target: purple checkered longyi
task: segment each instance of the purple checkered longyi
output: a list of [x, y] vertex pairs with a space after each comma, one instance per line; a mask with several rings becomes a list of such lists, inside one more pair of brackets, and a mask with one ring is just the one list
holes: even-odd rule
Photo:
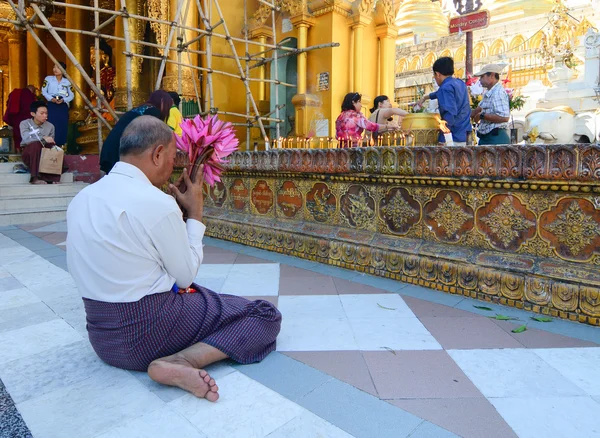
[[259, 362], [275, 349], [277, 336], [280, 330], [281, 314], [273, 304], [263, 300], [250, 301], [241, 297], [216, 293], [200, 286], [194, 285], [198, 292], [190, 294], [177, 294], [170, 292], [148, 295], [136, 302], [126, 303], [112, 303], [83, 299], [87, 317], [87, 328], [91, 344], [100, 358], [110, 365], [127, 370], [145, 371], [153, 360], [174, 354], [201, 341], [223, 352], [236, 362], [244, 364]]

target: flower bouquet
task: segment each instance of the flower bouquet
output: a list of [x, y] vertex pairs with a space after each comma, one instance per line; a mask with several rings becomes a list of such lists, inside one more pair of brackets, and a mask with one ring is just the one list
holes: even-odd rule
[[237, 149], [239, 141], [236, 137], [232, 124], [221, 121], [216, 115], [203, 118], [198, 115], [193, 119], [186, 119], [179, 125], [182, 129], [182, 136], [176, 135], [176, 143], [178, 148], [188, 154], [191, 167], [190, 177], [193, 181], [200, 165], [204, 165], [204, 180], [211, 187], [217, 182], [221, 181], [220, 176], [223, 170], [224, 159]]

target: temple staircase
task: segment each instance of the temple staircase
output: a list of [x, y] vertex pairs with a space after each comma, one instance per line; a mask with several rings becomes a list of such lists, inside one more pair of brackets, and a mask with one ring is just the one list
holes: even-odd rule
[[88, 184], [80, 182], [73, 182], [73, 173], [67, 173], [62, 175], [60, 184], [34, 185], [29, 183], [30, 173], [18, 174], [13, 173], [13, 168], [19, 162], [1, 162], [0, 167], [0, 226], [58, 221], [65, 220], [67, 207], [69, 203], [77, 193]]

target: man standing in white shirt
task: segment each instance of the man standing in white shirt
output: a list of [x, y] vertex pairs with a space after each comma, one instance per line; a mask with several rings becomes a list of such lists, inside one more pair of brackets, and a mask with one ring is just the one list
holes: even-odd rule
[[[101, 359], [116, 367], [147, 372], [152, 379], [160, 383], [178, 387], [211, 401], [218, 400], [218, 386], [203, 368], [209, 364], [227, 358], [246, 364], [260, 361], [275, 349], [275, 341], [280, 329], [281, 315], [271, 303], [262, 300], [250, 301], [240, 297], [216, 293], [193, 283], [203, 259], [202, 240], [205, 230], [202, 220], [203, 209], [202, 172], [191, 182], [186, 169], [178, 182], [169, 188], [177, 200], [158, 189], [167, 182], [172, 172], [176, 149], [173, 132], [166, 124], [152, 116], [140, 116], [127, 127], [123, 134], [120, 145], [121, 160], [108, 175], [80, 192], [72, 201], [67, 212], [67, 259], [69, 270], [84, 300], [90, 342]], [[180, 206], [187, 211], [188, 219], [184, 223]]]

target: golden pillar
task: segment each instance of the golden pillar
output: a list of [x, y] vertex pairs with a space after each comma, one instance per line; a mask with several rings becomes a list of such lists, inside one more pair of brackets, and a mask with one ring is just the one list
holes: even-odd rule
[[8, 66], [9, 72], [9, 90], [11, 91], [17, 88], [23, 88], [26, 86], [27, 76], [27, 56], [25, 30], [13, 29], [9, 33], [8, 37], [9, 51], [9, 62]]
[[376, 34], [380, 41], [379, 50], [380, 50], [379, 59], [379, 90], [380, 94], [388, 96], [392, 101], [394, 100], [395, 78], [395, 40], [397, 36], [398, 29], [392, 25], [383, 24], [376, 27]]
[[[358, 13], [350, 18], [353, 32], [353, 51], [352, 55], [353, 61], [353, 79], [352, 83], [354, 92], [363, 93], [363, 70], [365, 67], [363, 59], [363, 50], [364, 28], [370, 24], [372, 20], [372, 17], [359, 13]], [[368, 106], [372, 101], [372, 97], [363, 94], [362, 102], [364, 106]]]
[[[199, 74], [199, 70], [168, 62], [166, 65], [166, 73], [163, 78], [162, 85], [164, 90], [179, 92], [179, 69], [181, 69], [181, 91], [182, 99], [191, 100], [196, 100], [195, 82], [199, 93], [200, 85], [198, 80]], [[168, 55], [168, 59], [190, 65], [198, 66], [198, 55], [194, 53], [183, 52], [179, 55], [177, 51], [178, 44], [184, 44], [197, 37], [198, 33], [188, 30], [184, 30], [176, 29], [171, 42], [171, 46]], [[199, 14], [197, 7], [197, 3], [193, 1], [186, 2], [182, 0], [170, 0], [169, 8], [170, 20], [175, 21], [177, 11], [178, 3], [183, 1], [183, 6], [181, 9], [179, 22], [183, 23], [186, 27], [198, 28]], [[193, 50], [198, 50], [198, 42], [195, 42], [188, 47]]]
[[[311, 121], [315, 110], [319, 104], [317, 96], [307, 93], [306, 81], [307, 73], [307, 53], [300, 53], [297, 59], [297, 94], [292, 98], [292, 102], [295, 108], [295, 124], [296, 136], [307, 137], [311, 134]], [[303, 49], [307, 47], [308, 33], [309, 28], [315, 24], [314, 18], [304, 12], [292, 17], [291, 22], [298, 30], [297, 49]]]
[[[68, 48], [73, 54], [85, 71], [90, 71], [89, 54], [89, 48], [92, 40], [87, 36], [69, 32], [66, 35], [66, 44]], [[66, 12], [65, 19], [67, 28], [73, 29], [88, 30], [90, 27], [89, 12], [80, 9], [70, 8], [66, 8]], [[70, 121], [74, 122], [83, 120], [87, 117], [88, 111], [85, 103], [79, 94], [76, 92], [74, 98], [70, 105], [70, 111], [69, 115]], [[79, 70], [71, 62], [67, 62], [67, 72], [72, 80], [84, 93], [89, 94], [89, 87]], [[87, 5], [90, 3], [83, 0], [69, 0], [71, 4]]]
[[[116, 87], [114, 100], [116, 109], [121, 110], [127, 110], [127, 58], [123, 53], [125, 50], [125, 43], [122, 41], [115, 40], [115, 49], [113, 52], [113, 64], [116, 70]], [[146, 101], [148, 94], [142, 84], [142, 59], [138, 57], [132, 57], [131, 64], [131, 80], [132, 102], [133, 107], [140, 105]], [[138, 20], [128, 19], [130, 40], [142, 40], [145, 32], [145, 23]], [[141, 13], [140, 5], [137, 0], [126, 0], [126, 7], [129, 12], [136, 13]], [[115, 36], [120, 37], [124, 37], [123, 22], [124, 18], [116, 18], [115, 27]], [[143, 49], [139, 45], [131, 44], [131, 51], [138, 53]], [[115, 0], [115, 10], [121, 10], [121, 0]]]
[[[250, 38], [260, 43], [260, 46], [251, 46], [251, 52], [255, 50], [263, 54], [260, 56], [270, 57], [273, 52], [263, 53], [266, 50], [265, 46], [270, 39], [271, 41], [273, 36], [271, 27], [261, 26], [250, 30], [249, 37]], [[267, 97], [267, 84], [264, 82], [259, 82], [257, 93], [258, 101], [264, 101]], [[258, 67], [258, 78], [262, 80], [267, 79], [267, 66], [271, 64], [267, 63]]]
[[[27, 84], [31, 84], [38, 88], [41, 88], [44, 78], [52, 72], [46, 72], [46, 55], [36, 41], [29, 32], [26, 32], [27, 67]], [[41, 41], [45, 41], [45, 32], [43, 29], [36, 28], [32, 29]], [[31, 14], [28, 14], [28, 18], [31, 18]]]

